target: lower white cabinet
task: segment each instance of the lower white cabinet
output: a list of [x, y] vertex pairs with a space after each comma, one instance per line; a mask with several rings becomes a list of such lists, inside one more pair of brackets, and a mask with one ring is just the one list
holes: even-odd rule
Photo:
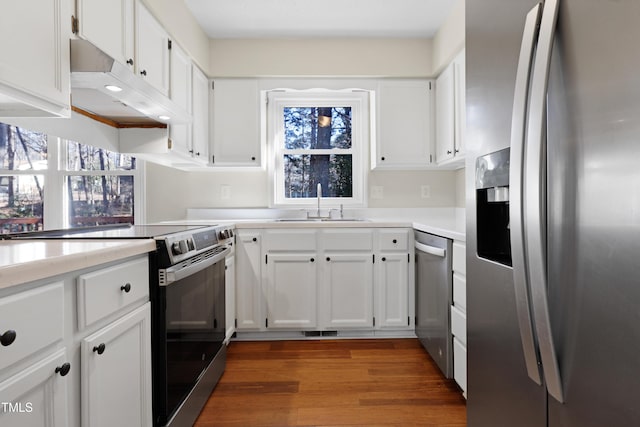
[[267, 311], [266, 328], [271, 329], [283, 328], [308, 329], [313, 329], [317, 326], [316, 315], [317, 287], [316, 260], [317, 254], [304, 254], [278, 253], [276, 254], [268, 254], [266, 258], [266, 281]]
[[322, 299], [325, 313], [325, 326], [330, 329], [349, 328], [373, 328], [373, 258], [371, 254], [365, 253], [350, 254], [326, 252], [322, 261], [324, 273], [321, 283], [321, 291], [324, 295]]
[[225, 313], [226, 331], [225, 338], [228, 342], [233, 335], [235, 331], [236, 308], [235, 287], [235, 255], [231, 254], [225, 258]]
[[73, 382], [72, 376], [68, 375], [70, 367], [65, 349], [61, 349], [6, 380], [0, 384], [0, 401], [3, 405], [0, 409], [0, 425], [16, 427], [29, 426], [68, 427], [68, 415], [67, 411], [68, 399], [67, 389], [69, 381]]
[[95, 427], [104, 426], [148, 426], [152, 425], [151, 408], [151, 366], [150, 343], [150, 302], [146, 304], [84, 339], [81, 345], [81, 386], [82, 392], [81, 403], [82, 425]]
[[236, 314], [237, 332], [280, 331], [354, 331], [384, 333], [399, 331], [410, 331], [413, 327], [413, 252], [412, 232], [408, 229], [346, 228], [327, 228], [266, 229], [240, 229], [236, 234]]
[[409, 277], [410, 255], [407, 253], [383, 253], [380, 257], [380, 261], [377, 266], [376, 281], [377, 297], [376, 299], [378, 304], [377, 308], [376, 325], [380, 328], [394, 328], [409, 327], [411, 323], [409, 311]]

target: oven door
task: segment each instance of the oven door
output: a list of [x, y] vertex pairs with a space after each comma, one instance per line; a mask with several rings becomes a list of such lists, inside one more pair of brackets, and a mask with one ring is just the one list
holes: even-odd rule
[[156, 308], [154, 339], [154, 408], [156, 425], [167, 425], [182, 407], [194, 407], [193, 403], [185, 404], [203, 374], [207, 370], [222, 347], [226, 332], [225, 317], [225, 258], [228, 248], [208, 257], [196, 256], [194, 260], [186, 260], [172, 267], [159, 270], [160, 283]]

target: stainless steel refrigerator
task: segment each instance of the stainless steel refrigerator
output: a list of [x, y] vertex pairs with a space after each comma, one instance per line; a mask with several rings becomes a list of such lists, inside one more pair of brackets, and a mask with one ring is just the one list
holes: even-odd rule
[[640, 426], [640, 0], [547, 0], [543, 5], [531, 0], [466, 0], [466, 134], [468, 357], [468, 426], [473, 427], [617, 427]]

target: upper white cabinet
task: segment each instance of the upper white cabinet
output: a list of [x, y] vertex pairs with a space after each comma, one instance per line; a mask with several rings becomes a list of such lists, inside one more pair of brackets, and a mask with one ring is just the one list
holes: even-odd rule
[[166, 30], [162, 26], [142, 3], [139, 0], [136, 4], [136, 60], [136, 73], [142, 77], [155, 88], [163, 94], [168, 96], [169, 92], [169, 36]]
[[77, 26], [78, 36], [89, 41], [122, 64], [128, 65], [133, 72], [134, 68], [134, 0], [117, 0], [106, 2], [102, 0], [77, 0], [77, 14], [78, 22]]
[[192, 96], [192, 110], [193, 118], [192, 131], [193, 139], [192, 143], [193, 157], [199, 163], [207, 164], [209, 153], [209, 80], [199, 68], [194, 65], [192, 68], [192, 83], [193, 87]]
[[[170, 51], [170, 98], [177, 104], [190, 114], [192, 114], [192, 65], [190, 57], [187, 54], [177, 43], [172, 43], [172, 47]], [[169, 133], [172, 143], [172, 150], [184, 155], [188, 156], [192, 147], [191, 134], [192, 128], [191, 124], [169, 125]]]
[[379, 169], [420, 169], [432, 166], [433, 116], [433, 82], [426, 79], [385, 79], [380, 81], [378, 88], [376, 119], [377, 125], [377, 139], [372, 154], [372, 168]]
[[463, 50], [440, 75], [436, 81], [436, 160], [439, 165], [448, 164], [464, 166], [464, 155], [465, 151], [464, 144], [465, 118], [465, 55]]
[[2, 55], [0, 59], [0, 117], [70, 117], [70, 98], [69, 13], [69, 1], [63, 0], [3, 1], [0, 16], [0, 40], [2, 40]]
[[260, 95], [258, 79], [214, 79], [211, 116], [212, 120], [212, 158], [214, 167], [247, 166], [261, 166], [262, 156], [260, 106]]

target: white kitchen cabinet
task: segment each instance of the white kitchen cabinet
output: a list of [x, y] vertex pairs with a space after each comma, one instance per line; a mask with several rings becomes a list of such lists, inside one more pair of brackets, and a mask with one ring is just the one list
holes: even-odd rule
[[451, 307], [451, 326], [453, 338], [454, 379], [462, 389], [466, 398], [466, 379], [467, 363], [466, 356], [467, 352], [466, 345], [466, 246], [464, 242], [454, 241], [452, 248], [453, 290], [453, 304]]
[[329, 329], [352, 328], [371, 328], [373, 324], [373, 257], [371, 253], [335, 253], [327, 251], [323, 256], [324, 264], [323, 268], [324, 272], [320, 286], [324, 295], [325, 327]]
[[411, 229], [380, 229], [377, 236], [376, 253], [376, 281], [375, 286], [376, 298], [376, 327], [382, 329], [408, 329], [413, 327], [411, 320], [414, 314], [412, 308], [412, 281], [413, 262], [411, 254], [413, 245]]
[[236, 327], [237, 331], [250, 330], [260, 330], [264, 325], [264, 319], [263, 310], [264, 298], [262, 290], [262, 274], [261, 269], [262, 265], [261, 250], [262, 236], [259, 230], [238, 230], [236, 234], [236, 250], [235, 254], [236, 260]]
[[3, 40], [0, 62], [0, 117], [70, 117], [70, 71], [69, 28], [70, 2], [62, 0], [3, 1], [0, 17], [0, 40]]
[[167, 32], [144, 5], [141, 1], [136, 1], [135, 15], [136, 19], [135, 31], [136, 35], [135, 39], [136, 53], [135, 64], [136, 73], [165, 96], [169, 96], [169, 36]]
[[425, 79], [385, 79], [380, 81], [378, 88], [376, 119], [377, 125], [377, 137], [372, 154], [371, 164], [373, 169], [424, 169], [432, 167], [433, 152], [433, 81]]
[[266, 282], [265, 287], [267, 299], [267, 311], [266, 328], [271, 329], [315, 329], [317, 324], [317, 265], [316, 260], [318, 256], [314, 253], [268, 253], [266, 257]]
[[235, 295], [236, 291], [235, 281], [235, 254], [230, 254], [225, 259], [225, 311], [226, 333], [225, 338], [228, 342], [233, 335], [235, 331], [236, 307], [236, 299]]
[[193, 87], [192, 94], [192, 112], [193, 116], [192, 133], [193, 137], [192, 144], [192, 151], [193, 159], [202, 164], [207, 164], [209, 157], [209, 81], [205, 74], [197, 67], [193, 64], [192, 69], [192, 83]]
[[262, 149], [260, 109], [260, 92], [257, 79], [226, 78], [213, 80], [212, 110], [211, 114], [212, 122], [211, 137], [212, 159], [214, 167], [232, 167], [236, 166], [249, 167], [262, 166]]
[[89, 41], [94, 45], [122, 64], [127, 66], [134, 72], [134, 0], [118, 0], [106, 2], [102, 0], [76, 0], [76, 7], [78, 36]]
[[81, 402], [82, 425], [91, 426], [152, 426], [151, 402], [150, 302], [147, 303], [84, 339], [81, 345], [81, 383], [82, 395]]
[[0, 383], [0, 400], [4, 406], [0, 412], [0, 425], [16, 427], [41, 426], [54, 427], [68, 427], [68, 414], [67, 410], [68, 400], [67, 388], [70, 381], [74, 380], [69, 376], [68, 359], [64, 349], [61, 349], [37, 362], [6, 380]]
[[464, 145], [465, 113], [465, 59], [463, 50], [445, 69], [436, 80], [436, 160], [439, 166], [449, 164], [464, 167], [464, 156], [465, 152]]
[[[172, 43], [172, 47], [170, 51], [170, 98], [179, 106], [185, 110], [188, 114], [192, 114], [192, 63], [190, 58], [184, 50], [176, 43]], [[178, 125], [169, 125], [169, 136], [171, 140], [171, 150], [186, 157], [190, 157], [192, 153], [192, 124], [180, 124]]]

